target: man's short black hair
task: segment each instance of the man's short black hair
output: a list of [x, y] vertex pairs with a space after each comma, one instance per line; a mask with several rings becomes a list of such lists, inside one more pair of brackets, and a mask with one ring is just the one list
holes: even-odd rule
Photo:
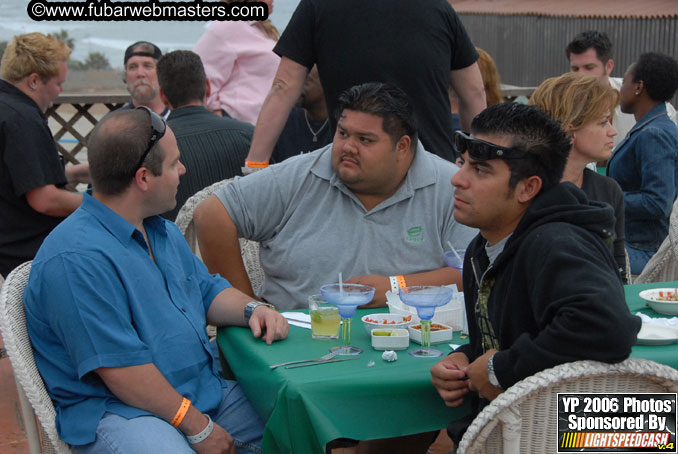
[[671, 99], [678, 89], [678, 62], [673, 58], [664, 54], [653, 52], [649, 52], [641, 55], [632, 67], [631, 71], [633, 75], [633, 82], [643, 81], [644, 89], [652, 100], [660, 102], [666, 102]]
[[509, 187], [514, 188], [519, 181], [534, 175], [539, 176], [542, 181], [542, 191], [560, 183], [571, 147], [570, 140], [562, 129], [560, 123], [550, 118], [546, 113], [535, 107], [516, 103], [501, 103], [487, 108], [473, 119], [471, 129], [473, 135], [481, 134], [491, 136], [502, 137], [507, 136], [511, 138], [510, 146], [528, 153], [528, 159], [506, 159], [511, 172]]
[[159, 85], [172, 107], [173, 108], [181, 107], [195, 101], [202, 102], [206, 93], [206, 74], [200, 57], [194, 52], [187, 50], [178, 50], [169, 53], [161, 57], [157, 65], [157, 74]]
[[568, 45], [566, 49], [566, 54], [569, 61], [569, 59], [571, 54], [582, 54], [591, 48], [595, 49], [598, 59], [604, 64], [612, 58], [612, 43], [606, 33], [593, 30], [589, 30], [581, 33], [574, 38]]
[[411, 140], [411, 150], [416, 149], [418, 135], [417, 126], [413, 105], [410, 99], [404, 91], [394, 85], [387, 83], [370, 82], [354, 86], [342, 92], [338, 100], [338, 107], [335, 113], [335, 119], [339, 120], [344, 110], [351, 110], [375, 115], [383, 118], [383, 129], [391, 138], [394, 144], [404, 135], [408, 135]]

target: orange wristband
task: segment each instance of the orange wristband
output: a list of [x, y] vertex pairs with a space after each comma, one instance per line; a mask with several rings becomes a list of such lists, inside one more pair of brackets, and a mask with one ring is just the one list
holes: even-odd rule
[[191, 401], [187, 398], [183, 398], [180, 406], [171, 422], [174, 427], [178, 427], [180, 425], [188, 411], [191, 405]]
[[245, 160], [245, 165], [246, 167], [255, 168], [265, 168], [269, 166], [269, 161], [261, 162], [257, 162], [253, 161]]
[[404, 276], [400, 275], [396, 276], [396, 277], [398, 281], [399, 288], [403, 288], [406, 287], [406, 284]]

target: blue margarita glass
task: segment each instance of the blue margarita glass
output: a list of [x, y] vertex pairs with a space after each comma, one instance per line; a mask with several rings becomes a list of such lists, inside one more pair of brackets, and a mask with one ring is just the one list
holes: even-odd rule
[[329, 303], [337, 306], [340, 315], [342, 319], [342, 345], [329, 349], [339, 355], [357, 355], [362, 353], [362, 349], [350, 345], [351, 333], [351, 322], [358, 306], [369, 303], [374, 298], [375, 288], [367, 285], [343, 283], [325, 285], [321, 287], [321, 293], [324, 300]]
[[454, 291], [450, 288], [442, 286], [408, 286], [400, 289], [399, 294], [401, 301], [405, 304], [416, 308], [418, 315], [421, 320], [421, 328], [422, 347], [409, 353], [413, 357], [439, 357], [443, 353], [439, 350], [430, 348], [431, 342], [430, 336], [431, 322], [435, 312], [436, 307], [445, 305], [452, 299]]

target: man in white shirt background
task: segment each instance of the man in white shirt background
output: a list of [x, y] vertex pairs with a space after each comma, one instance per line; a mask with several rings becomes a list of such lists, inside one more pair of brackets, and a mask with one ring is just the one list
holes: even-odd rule
[[[607, 79], [612, 87], [619, 90], [622, 84], [622, 77], [609, 77], [614, 68], [614, 61], [612, 57], [612, 44], [606, 33], [590, 30], [579, 34], [566, 46], [566, 54], [568, 58], [571, 71], [595, 75]], [[616, 108], [612, 124], [618, 133], [614, 140], [614, 146], [621, 142], [636, 122], [634, 115], [622, 113], [619, 104]], [[675, 108], [667, 102], [667, 113], [673, 122], [678, 124], [678, 119]]]

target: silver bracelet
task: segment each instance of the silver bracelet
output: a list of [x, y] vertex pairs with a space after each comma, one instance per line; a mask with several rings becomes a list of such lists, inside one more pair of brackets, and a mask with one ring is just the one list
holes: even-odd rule
[[208, 423], [206, 427], [202, 431], [197, 434], [190, 436], [186, 435], [188, 442], [192, 445], [199, 443], [203, 441], [210, 436], [214, 428], [214, 424], [209, 415], [207, 413], [206, 415], [208, 418]]
[[391, 291], [397, 295], [399, 292], [399, 285], [398, 281], [397, 276], [389, 276], [390, 283], [391, 287]]
[[487, 366], [487, 371], [488, 379], [491, 385], [499, 389], [503, 389], [499, 383], [494, 370], [494, 363], [493, 365], [494, 354], [489, 360]]

